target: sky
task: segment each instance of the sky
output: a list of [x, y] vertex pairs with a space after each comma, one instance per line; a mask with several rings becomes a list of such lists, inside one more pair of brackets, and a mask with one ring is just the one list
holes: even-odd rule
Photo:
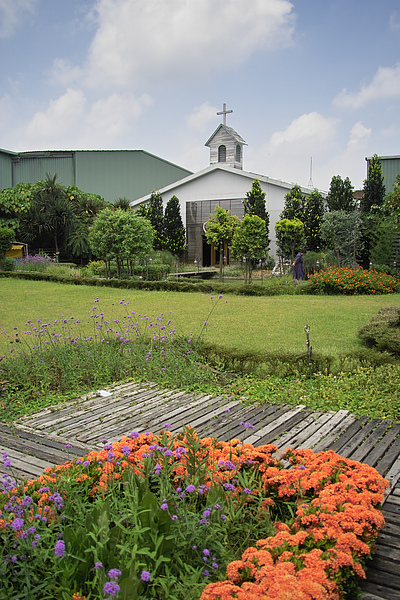
[[209, 166], [209, 149], [204, 146], [223, 118], [215, 114], [227, 104], [227, 122], [247, 143], [242, 160], [245, 171], [327, 191], [333, 176], [349, 177], [355, 189], [362, 189], [366, 173], [366, 157], [400, 155], [400, 0], [191, 0], [0, 0], [0, 147], [11, 151], [91, 149], [141, 149], [195, 172]]

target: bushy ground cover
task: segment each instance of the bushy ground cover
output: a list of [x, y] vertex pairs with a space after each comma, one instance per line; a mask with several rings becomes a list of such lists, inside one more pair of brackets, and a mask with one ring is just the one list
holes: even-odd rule
[[[379, 509], [386, 483], [376, 470], [329, 452], [314, 453], [309, 450], [288, 451], [284, 457], [286, 467], [272, 455], [278, 450], [272, 444], [255, 448], [236, 439], [224, 443], [213, 438], [200, 439], [190, 427], [174, 438], [166, 425], [159, 435], [134, 432], [117, 443], [104, 445], [103, 449], [46, 470], [41, 477], [17, 486], [11, 475], [3, 478], [3, 492], [0, 496], [0, 550], [1, 598], [81, 600], [152, 598], [160, 600], [247, 600], [262, 597], [266, 600], [341, 600], [354, 576], [365, 577], [364, 566], [384, 521]], [[5, 452], [2, 459], [5, 465], [12, 463]]]
[[400, 306], [391, 306], [379, 310], [377, 314], [372, 317], [371, 321], [367, 325], [363, 326], [359, 332], [359, 336], [363, 343], [368, 347], [377, 349], [382, 352], [389, 352], [395, 356], [400, 357]]

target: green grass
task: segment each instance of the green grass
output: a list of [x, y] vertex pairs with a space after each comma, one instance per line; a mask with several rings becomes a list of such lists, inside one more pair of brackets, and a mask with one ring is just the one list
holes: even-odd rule
[[[356, 333], [383, 306], [400, 305], [400, 294], [379, 296], [299, 296], [253, 297], [225, 296], [210, 320], [206, 335], [207, 341], [225, 348], [262, 352], [284, 351], [300, 352], [305, 350], [305, 338], [304, 325], [309, 324], [311, 343], [315, 351], [324, 354], [346, 353], [361, 347]], [[0, 331], [12, 332], [15, 326], [19, 332], [24, 332], [27, 319], [51, 321], [59, 319], [61, 314], [87, 320], [97, 294], [100, 299], [99, 305], [109, 319], [120, 318], [128, 309], [155, 318], [159, 313], [169, 314], [180, 333], [185, 336], [199, 332], [216, 298], [212, 302], [209, 295], [199, 293], [155, 292], [135, 290], [117, 290], [110, 288], [94, 288], [83, 286], [61, 285], [56, 283], [7, 279], [0, 280]], [[0, 339], [0, 348], [6, 351], [9, 343], [4, 334]], [[118, 302], [123, 298], [130, 303], [128, 307], [121, 307]]]
[[[387, 364], [387, 356], [363, 349], [356, 333], [381, 307], [399, 305], [400, 295], [380, 296], [295, 296], [261, 297], [216, 296], [211, 300], [209, 295], [198, 293], [157, 292], [65, 285], [48, 282], [2, 279], [0, 283], [0, 356], [6, 357], [0, 364], [0, 420], [12, 420], [21, 415], [121, 380], [154, 381], [162, 386], [249, 398], [249, 402], [304, 404], [317, 411], [346, 409], [358, 415], [400, 420], [400, 364]], [[122, 331], [133, 311], [141, 326], [146, 325], [145, 314], [158, 325], [171, 319], [171, 327], [175, 327], [174, 340], [164, 355], [155, 347], [150, 360], [146, 358], [149, 348], [145, 334], [140, 344], [133, 342], [131, 349], [113, 332]], [[62, 327], [65, 340], [61, 346], [49, 341], [37, 352], [33, 335], [24, 335], [24, 331], [40, 328], [40, 324], [58, 322], [51, 330]], [[109, 346], [99, 343], [107, 326], [100, 332], [96, 330], [93, 315], [100, 310], [114, 331], [108, 334]], [[314, 375], [312, 380], [307, 379], [306, 340], [304, 327], [307, 323], [310, 327]], [[229, 358], [250, 355], [246, 369], [239, 370]], [[203, 329], [208, 353], [204, 345], [199, 355], [196, 339]], [[67, 336], [78, 336], [82, 341], [74, 348]], [[321, 367], [334, 359], [335, 363], [330, 374]], [[25, 354], [9, 361], [8, 356], [23, 349]], [[83, 342], [83, 337], [97, 334], [93, 342]], [[188, 352], [188, 338], [192, 339], [193, 353]], [[69, 323], [61, 326], [62, 314]], [[15, 343], [16, 331], [22, 343]]]

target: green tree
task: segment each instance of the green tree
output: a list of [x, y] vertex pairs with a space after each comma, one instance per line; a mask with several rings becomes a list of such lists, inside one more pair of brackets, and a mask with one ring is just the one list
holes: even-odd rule
[[215, 206], [215, 214], [212, 214], [205, 225], [205, 236], [208, 244], [212, 244], [219, 249], [220, 255], [220, 264], [219, 277], [222, 281], [223, 271], [223, 264], [224, 246], [230, 247], [235, 230], [239, 226], [240, 222], [239, 218], [230, 214], [230, 211], [225, 210], [218, 205]]
[[119, 208], [123, 210], [130, 210], [131, 206], [130, 205], [130, 201], [125, 197], [121, 197], [117, 199], [118, 200], [114, 203], [114, 207], [117, 209]]
[[15, 187], [2, 189], [0, 192], [0, 226], [11, 227], [18, 235], [20, 227], [21, 216], [28, 212], [31, 206], [32, 200], [32, 195], [34, 188], [34, 184], [20, 183], [15, 186]]
[[295, 218], [293, 219], [282, 219], [276, 223], [275, 227], [276, 233], [277, 243], [283, 257], [293, 262], [296, 252], [304, 246], [305, 239], [304, 224], [299, 219]]
[[252, 184], [252, 189], [246, 193], [246, 198], [244, 201], [244, 214], [249, 216], [256, 215], [262, 219], [265, 223], [266, 232], [265, 243], [265, 250], [268, 251], [270, 243], [269, 234], [270, 216], [266, 209], [265, 194], [258, 179], [255, 179]]
[[167, 203], [166, 206], [164, 216], [164, 231], [165, 249], [172, 253], [174, 256], [181, 257], [186, 248], [186, 233], [181, 216], [179, 199], [174, 194]]
[[385, 198], [384, 205], [385, 209], [390, 213], [388, 214], [394, 215], [397, 221], [397, 224], [400, 224], [400, 173], [396, 178], [393, 191], [388, 194]]
[[360, 203], [360, 208], [362, 213], [369, 213], [377, 212], [375, 211], [384, 205], [385, 189], [380, 159], [375, 153], [369, 162], [368, 173], [368, 178], [364, 181], [363, 196]]
[[254, 214], [252, 215], [245, 215], [242, 222], [235, 228], [232, 243], [232, 254], [236, 259], [246, 258], [246, 269], [245, 282], [251, 283], [252, 266], [256, 261], [265, 259], [267, 253], [265, 243], [265, 239], [267, 235], [265, 220]]
[[304, 226], [306, 245], [308, 251], [321, 251], [323, 243], [321, 236], [321, 227], [325, 211], [323, 198], [320, 192], [316, 189], [305, 199], [304, 216]]
[[0, 227], [0, 268], [4, 271], [5, 257], [6, 253], [11, 249], [15, 236], [14, 230], [8, 227]]
[[332, 177], [329, 192], [327, 198], [327, 204], [330, 212], [343, 210], [341, 211], [350, 212], [355, 209], [354, 193], [354, 189], [348, 177], [344, 180], [339, 175]]
[[285, 196], [285, 201], [283, 210], [280, 215], [280, 219], [285, 219], [290, 220], [297, 219], [303, 222], [304, 220], [304, 214], [306, 198], [302, 191], [300, 186], [296, 184]]
[[155, 232], [154, 245], [154, 250], [163, 250], [165, 242], [164, 237], [164, 219], [163, 202], [162, 197], [160, 193], [153, 190], [147, 205], [147, 217], [151, 224]]
[[69, 232], [67, 240], [67, 246], [74, 257], [86, 258], [90, 258], [91, 252], [89, 241], [89, 229], [93, 223], [95, 216], [104, 208], [104, 201], [102, 197], [98, 195], [84, 192], [75, 186], [71, 185], [65, 188], [66, 195], [71, 204], [73, 212], [73, 220]]
[[110, 273], [110, 260], [116, 259], [118, 277], [122, 275], [123, 261], [125, 260], [132, 265], [136, 257], [147, 253], [151, 250], [154, 237], [154, 231], [148, 220], [129, 211], [107, 207], [96, 216], [92, 225], [89, 231], [89, 242], [93, 253], [97, 256], [105, 261], [108, 277]]
[[349, 212], [341, 210], [329, 212], [325, 214], [321, 230], [322, 238], [330, 247], [334, 252], [338, 266], [343, 266], [353, 268], [358, 267], [358, 257], [362, 251], [363, 245], [363, 232], [364, 226], [359, 209]]

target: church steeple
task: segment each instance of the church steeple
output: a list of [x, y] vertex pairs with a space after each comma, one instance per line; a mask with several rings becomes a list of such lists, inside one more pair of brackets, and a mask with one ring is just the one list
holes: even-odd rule
[[223, 115], [223, 123], [219, 125], [205, 145], [210, 148], [210, 165], [221, 163], [234, 168], [243, 169], [243, 146], [247, 144], [235, 130], [226, 125], [226, 115], [233, 112], [233, 110], [227, 110], [224, 102], [223, 110], [217, 113], [217, 115]]

